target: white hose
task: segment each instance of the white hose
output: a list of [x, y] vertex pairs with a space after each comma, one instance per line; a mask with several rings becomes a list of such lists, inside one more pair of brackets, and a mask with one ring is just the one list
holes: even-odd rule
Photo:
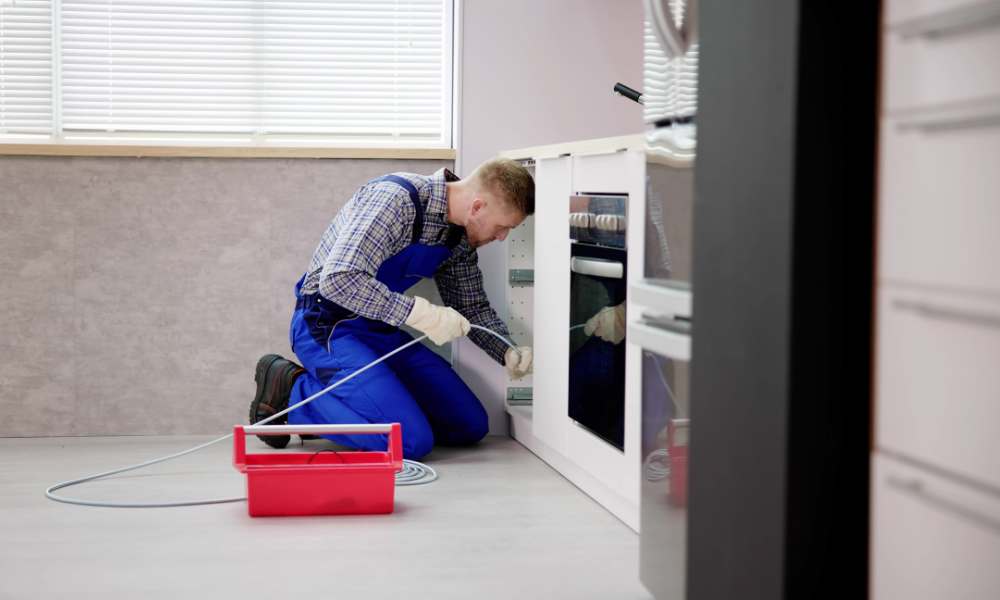
[[[156, 508], [190, 506], [227, 503], [245, 501], [247, 497], [218, 498], [214, 499], [155, 503], [127, 503], [91, 501], [57, 495], [54, 492], [60, 489], [111, 476], [117, 474], [139, 469], [186, 455], [231, 438], [232, 433], [181, 452], [150, 460], [142, 463], [55, 484], [46, 489], [45, 496], [54, 501], [85, 506], [120, 508]], [[264, 425], [320, 397], [326, 393], [414, 344], [418, 343], [428, 336], [425, 335], [410, 341], [391, 351], [324, 389], [288, 408], [254, 424]], [[396, 485], [415, 485], [429, 483], [439, 478], [436, 471], [428, 465], [415, 461], [403, 459], [403, 468], [396, 476]], [[519, 353], [516, 346], [502, 335], [482, 326], [471, 324], [471, 327], [492, 334]]]
[[647, 481], [659, 481], [668, 477], [672, 471], [669, 462], [669, 454], [667, 450], [661, 448], [648, 455], [644, 461], [644, 470]]
[[403, 469], [396, 474], [395, 482], [397, 486], [412, 485], [419, 485], [429, 483], [437, 479], [439, 474], [430, 466], [420, 462], [404, 459], [403, 464]]

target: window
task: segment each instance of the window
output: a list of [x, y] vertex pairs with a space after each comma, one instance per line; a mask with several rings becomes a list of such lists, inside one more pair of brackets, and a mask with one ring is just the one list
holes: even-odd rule
[[215, 144], [299, 146], [450, 147], [452, 112], [452, 0], [0, 0], [0, 142]]

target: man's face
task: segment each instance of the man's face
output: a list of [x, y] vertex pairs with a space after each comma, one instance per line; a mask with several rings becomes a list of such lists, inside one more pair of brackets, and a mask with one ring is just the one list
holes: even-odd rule
[[499, 197], [489, 192], [481, 192], [473, 200], [465, 229], [470, 243], [475, 249], [495, 240], [500, 241], [505, 239], [511, 230], [519, 225], [526, 218], [521, 212], [511, 207]]

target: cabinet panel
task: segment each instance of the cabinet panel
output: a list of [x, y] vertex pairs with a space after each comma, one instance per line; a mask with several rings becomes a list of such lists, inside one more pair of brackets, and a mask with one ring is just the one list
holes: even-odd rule
[[883, 288], [879, 295], [876, 401], [877, 446], [900, 453], [1000, 488], [1000, 301], [951, 294]]
[[887, 26], [893, 26], [918, 19], [932, 18], [936, 15], [955, 9], [964, 9], [983, 3], [983, 0], [887, 0], [884, 4], [884, 21]]
[[566, 454], [566, 441], [569, 333], [566, 323], [569, 300], [570, 273], [569, 206], [572, 182], [572, 163], [569, 157], [538, 159], [536, 167], [536, 213], [534, 219], [534, 295], [538, 301], [533, 303], [534, 347], [533, 433], [548, 446], [562, 454]]
[[1000, 597], [1000, 503], [1000, 498], [982, 490], [972, 488], [882, 455], [875, 455], [873, 477], [871, 577], [871, 599], [876, 600], [940, 600], [986, 600]]
[[634, 178], [642, 176], [640, 171], [636, 170], [638, 152], [618, 152], [617, 153], [579, 156], [572, 157], [573, 163], [573, 189], [575, 193], [623, 193], [634, 184]]
[[[1000, 95], [1000, 70], [995, 67], [1000, 51], [1000, 3], [993, 1], [974, 2], [923, 3], [928, 6], [892, 11], [883, 35], [884, 109], [891, 111], [953, 103]], [[909, 2], [913, 6], [921, 3]]]
[[973, 290], [1000, 292], [1000, 176], [1000, 104], [980, 106], [975, 113], [984, 118], [993, 117], [993, 122], [964, 122], [954, 113], [925, 114], [919, 119], [883, 119], [880, 161], [879, 269], [881, 278]]

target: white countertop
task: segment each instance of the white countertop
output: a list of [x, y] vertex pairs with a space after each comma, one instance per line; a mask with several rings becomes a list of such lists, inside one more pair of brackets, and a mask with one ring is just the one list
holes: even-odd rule
[[514, 159], [533, 159], [550, 158], [568, 155], [606, 154], [626, 150], [636, 150], [641, 151], [645, 149], [646, 142], [644, 134], [640, 133], [632, 135], [582, 140], [511, 150], [500, 153], [500, 157]]
[[658, 142], [655, 138], [651, 141], [647, 134], [638, 133], [631, 135], [581, 140], [509, 150], [500, 153], [499, 157], [517, 160], [531, 159], [535, 160], [568, 156], [581, 156], [607, 154], [626, 151], [638, 151], [646, 153], [646, 161], [683, 168], [689, 167], [694, 158], [693, 148], [678, 148], [672, 145]]

